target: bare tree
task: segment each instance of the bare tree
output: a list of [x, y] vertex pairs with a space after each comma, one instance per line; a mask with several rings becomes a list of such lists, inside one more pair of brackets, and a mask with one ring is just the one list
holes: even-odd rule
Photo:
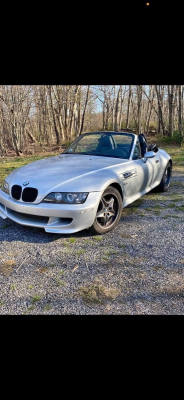
[[169, 112], [169, 124], [168, 135], [171, 136], [172, 136], [173, 132], [173, 97], [174, 89], [174, 85], [168, 85], [168, 96]]
[[[115, 131], [118, 131], [120, 127], [119, 124], [119, 117], [118, 119], [119, 115], [120, 100], [120, 96], [122, 96], [122, 85], [120, 85], [118, 91], [116, 100], [115, 111]], [[122, 106], [122, 101], [121, 103], [121, 108]]]
[[90, 84], [89, 86], [88, 84], [87, 88], [86, 97], [84, 107], [82, 116], [81, 125], [79, 133], [79, 135], [81, 135], [83, 130], [84, 122], [85, 114], [88, 101], [89, 95]]
[[178, 103], [178, 129], [180, 134], [183, 135], [183, 128], [182, 113], [182, 85], [178, 85], [178, 92], [179, 96]]
[[86, 130], [107, 130], [112, 129], [117, 131], [121, 129], [123, 124], [126, 128], [136, 129], [139, 134], [142, 129], [147, 133], [151, 124], [157, 126], [157, 134], [165, 133], [167, 128], [170, 136], [172, 136], [174, 130], [178, 129], [181, 135], [183, 135], [183, 112], [184, 106], [183, 101], [184, 89], [184, 85], [129, 85], [128, 86], [121, 85], [35, 85], [31, 86], [27, 85], [0, 85], [0, 155], [5, 154], [8, 149], [13, 150], [19, 155], [27, 152], [30, 146], [34, 147], [37, 142], [46, 146], [54, 144], [59, 145], [71, 140]]
[[141, 116], [142, 100], [142, 86], [140, 85], [138, 86], [137, 87], [137, 116], [138, 124], [137, 122], [138, 128], [138, 134], [142, 133], [141, 132]]
[[126, 124], [126, 130], [129, 126], [129, 117], [130, 105], [130, 101], [132, 97], [132, 87], [133, 86], [129, 85], [129, 91], [128, 102], [127, 109]]
[[31, 91], [31, 86], [26, 86], [18, 85], [20, 86], [12, 85], [9, 85], [1, 87], [0, 98], [4, 104], [4, 108], [6, 113], [7, 119], [7, 125], [8, 129], [11, 134], [12, 141], [13, 147], [16, 152], [18, 156], [22, 154], [25, 148], [26, 144], [26, 123], [28, 119], [31, 107], [32, 100]]
[[162, 127], [162, 133], [164, 134], [165, 129], [164, 127], [163, 114], [162, 110], [163, 102], [163, 87], [162, 87], [159, 85], [155, 85], [156, 95], [157, 95], [158, 107], [158, 132], [159, 134]]

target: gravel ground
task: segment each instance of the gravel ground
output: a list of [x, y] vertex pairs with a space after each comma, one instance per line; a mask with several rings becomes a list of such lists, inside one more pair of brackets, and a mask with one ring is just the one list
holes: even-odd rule
[[96, 314], [123, 315], [153, 314], [160, 315], [184, 315], [184, 209], [183, 196], [184, 182], [183, 175], [179, 172], [173, 171], [172, 182], [168, 192], [162, 194], [155, 192], [149, 193], [133, 204], [124, 209], [118, 226], [114, 231], [102, 236], [94, 236], [87, 230], [71, 235], [59, 235], [46, 233], [41, 229], [37, 229], [21, 226], [8, 219], [4, 220], [0, 218], [0, 314], [16, 315], [21, 314], [39, 315], [64, 314], [92, 315]]

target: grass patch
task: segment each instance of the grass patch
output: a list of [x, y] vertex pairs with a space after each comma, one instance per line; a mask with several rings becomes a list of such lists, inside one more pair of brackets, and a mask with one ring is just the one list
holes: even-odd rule
[[175, 202], [178, 202], [183, 201], [183, 194], [179, 195], [180, 194], [170, 194], [169, 199]]
[[138, 265], [142, 262], [145, 262], [146, 260], [146, 258], [142, 257], [134, 257], [129, 255], [125, 253], [120, 255], [125, 258], [126, 258], [126, 262], [131, 265], [137, 268], [141, 265]]
[[180, 205], [182, 206], [176, 206], [176, 211], [179, 211], [184, 212], [184, 207], [183, 209], [184, 205]]
[[47, 303], [44, 307], [44, 311], [50, 311], [48, 310], [52, 309], [52, 305], [48, 304]]
[[130, 207], [128, 206], [126, 207], [122, 210], [121, 216], [124, 217], [128, 216], [132, 213], [132, 209], [127, 207]]
[[59, 272], [60, 275], [64, 275], [65, 272], [61, 269]]
[[139, 199], [137, 200], [133, 203], [135, 207], [137, 207], [141, 206], [144, 202], [144, 200], [143, 199]]
[[176, 181], [171, 182], [171, 188], [173, 186], [182, 187], [183, 188], [184, 187], [184, 183], [183, 183], [179, 181], [174, 180]]
[[103, 239], [103, 237], [101, 236], [94, 236], [93, 239], [94, 240], [98, 241], [96, 242], [101, 242]]
[[81, 255], [81, 254], [85, 253], [86, 250], [84, 249], [80, 249], [77, 251], [77, 255]]
[[64, 281], [59, 279], [60, 278], [55, 278], [55, 282], [57, 286], [65, 286], [65, 282]]
[[69, 238], [68, 241], [69, 243], [74, 244], [76, 242], [76, 238]]
[[6, 260], [8, 261], [4, 261], [0, 266], [0, 273], [1, 273], [6, 276], [9, 276], [14, 270], [15, 264], [16, 266], [15, 260]]
[[35, 294], [32, 298], [31, 301], [32, 304], [34, 304], [39, 301], [41, 300], [41, 296]]
[[157, 266], [153, 266], [152, 268], [157, 271], [160, 270], [164, 269], [164, 266], [163, 265], [159, 265]]
[[175, 208], [176, 206], [176, 204], [174, 203], [170, 203], [166, 206], [169, 208]]
[[125, 234], [124, 234], [119, 235], [123, 238], [129, 238], [127, 239], [131, 238], [131, 235]]
[[79, 288], [78, 291], [79, 294], [82, 298], [85, 303], [91, 304], [95, 303], [96, 304], [103, 304], [105, 301], [110, 300], [114, 300], [119, 294], [119, 290], [111, 288], [105, 286], [100, 283], [92, 283], [94, 284], [84, 286]]
[[152, 207], [154, 210], [155, 211], [159, 209], [159, 210], [163, 207], [159, 204], [154, 204]]
[[86, 244], [93, 245], [94, 243], [95, 242], [91, 239], [88, 239], [84, 238]]
[[65, 241], [61, 244], [66, 247], [69, 246], [69, 242], [67, 241]]
[[103, 237], [101, 236], [95, 236], [94, 235], [93, 240], [98, 241], [102, 241], [103, 239]]
[[27, 310], [27, 311], [31, 311], [35, 309], [35, 306], [34, 305], [30, 305]]
[[46, 272], [50, 269], [47, 267], [42, 267], [37, 270], [41, 273], [42, 273]]
[[172, 214], [168, 214], [160, 217], [164, 219], [171, 218], [180, 218], [180, 216]]
[[160, 213], [163, 208], [162, 206], [158, 205], [157, 206], [153, 206], [149, 207], [151, 206], [145, 208], [145, 211], [152, 212], [155, 214], [160, 214]]
[[109, 250], [104, 252], [104, 255], [108, 257], [112, 255], [118, 254], [118, 251], [116, 251], [112, 249]]
[[16, 157], [5, 157], [1, 159], [0, 160], [0, 186], [1, 186], [3, 182], [7, 175], [8, 175], [13, 171], [16, 169], [34, 161], [36, 161], [43, 158], [47, 158], [51, 156], [49, 155], [44, 156], [42, 155], [36, 155], [38, 156], [34, 156]]

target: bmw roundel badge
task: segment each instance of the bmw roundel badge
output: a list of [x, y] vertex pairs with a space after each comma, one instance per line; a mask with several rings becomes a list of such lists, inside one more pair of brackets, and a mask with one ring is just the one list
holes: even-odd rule
[[23, 186], [27, 186], [29, 183], [29, 181], [27, 181], [23, 183]]

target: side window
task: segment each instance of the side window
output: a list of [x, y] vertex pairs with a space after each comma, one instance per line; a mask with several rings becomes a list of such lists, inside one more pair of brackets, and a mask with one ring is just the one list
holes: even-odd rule
[[132, 159], [135, 160], [139, 158], [141, 158], [141, 152], [139, 140], [137, 140], [134, 151]]

